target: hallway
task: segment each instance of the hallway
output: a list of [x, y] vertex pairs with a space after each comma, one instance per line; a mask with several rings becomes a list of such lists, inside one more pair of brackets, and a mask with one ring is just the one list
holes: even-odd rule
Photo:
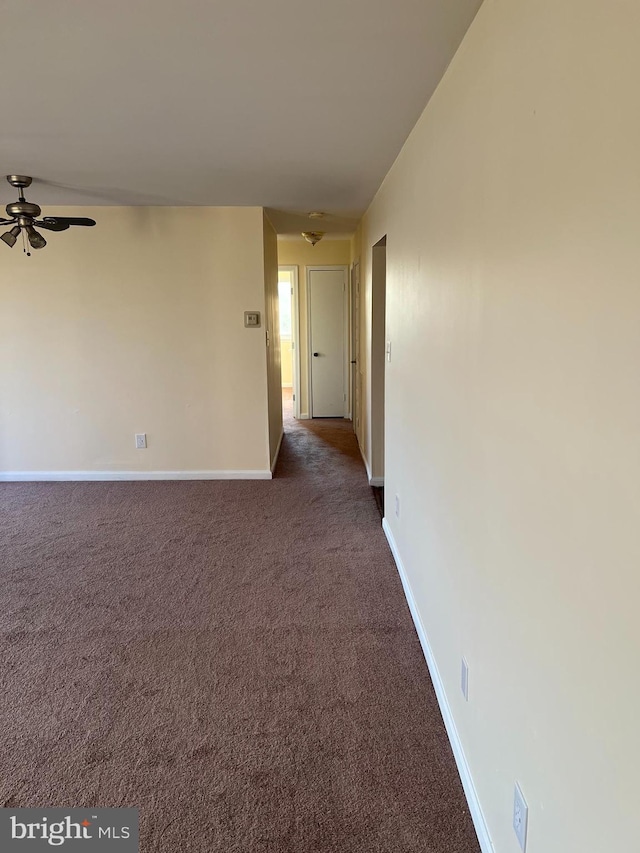
[[0, 806], [139, 806], [142, 853], [330, 853], [475, 853], [478, 847], [428, 673], [348, 420], [294, 421], [289, 417], [274, 481], [0, 484], [3, 559], [0, 649], [4, 663], [0, 704]]

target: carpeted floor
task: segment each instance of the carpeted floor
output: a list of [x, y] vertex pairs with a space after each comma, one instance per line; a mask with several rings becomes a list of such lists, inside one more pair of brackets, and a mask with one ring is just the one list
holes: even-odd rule
[[136, 806], [140, 808], [142, 853], [308, 853], [476, 853], [478, 847], [428, 673], [349, 423], [325, 420], [288, 423], [275, 480], [268, 482], [197, 482], [0, 484], [2, 537], [0, 580], [0, 806]]

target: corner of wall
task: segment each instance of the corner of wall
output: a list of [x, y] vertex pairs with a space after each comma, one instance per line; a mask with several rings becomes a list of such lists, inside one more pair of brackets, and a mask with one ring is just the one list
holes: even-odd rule
[[275, 467], [283, 435], [282, 404], [281, 354], [279, 314], [278, 271], [278, 250], [277, 233], [265, 209], [263, 209], [263, 247], [264, 269], [265, 331], [265, 351], [267, 390], [267, 410], [266, 414], [268, 454], [271, 472]]

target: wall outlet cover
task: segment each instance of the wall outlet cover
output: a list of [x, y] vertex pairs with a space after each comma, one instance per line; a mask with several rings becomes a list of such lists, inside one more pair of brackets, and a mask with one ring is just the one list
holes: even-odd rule
[[461, 690], [466, 701], [468, 701], [469, 671], [468, 664], [465, 658], [462, 656], [461, 663]]
[[514, 791], [513, 824], [514, 830], [522, 851], [526, 850], [527, 829], [528, 819], [528, 807], [526, 801], [518, 783], [516, 781]]

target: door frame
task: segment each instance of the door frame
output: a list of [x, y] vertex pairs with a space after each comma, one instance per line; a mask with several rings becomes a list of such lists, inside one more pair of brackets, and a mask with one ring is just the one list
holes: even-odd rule
[[370, 484], [374, 486], [384, 486], [385, 456], [385, 407], [387, 364], [391, 359], [390, 352], [387, 348], [386, 299], [387, 285], [387, 234], [371, 247], [371, 311], [370, 326], [371, 344], [369, 354], [370, 377], [369, 382], [369, 462], [371, 471]]
[[349, 378], [349, 316], [348, 303], [349, 289], [347, 285], [349, 278], [349, 264], [332, 265], [328, 264], [305, 266], [307, 313], [307, 340], [308, 344], [307, 363], [307, 382], [309, 401], [309, 417], [313, 419], [313, 392], [311, 371], [312, 365], [311, 312], [310, 283], [310, 273], [314, 271], [332, 271], [341, 270], [343, 274], [343, 327], [342, 331], [343, 339], [343, 417], [348, 420], [349, 414], [349, 402], [348, 398]]
[[360, 314], [360, 261], [357, 257], [350, 266], [349, 285], [349, 368], [349, 417], [352, 421], [356, 435], [359, 430], [359, 415], [357, 403], [360, 397], [356, 392], [357, 384], [359, 380], [360, 360], [359, 346], [360, 340], [359, 318]]
[[294, 397], [293, 404], [293, 414], [296, 419], [300, 419], [300, 380], [301, 372], [299, 343], [300, 337], [299, 292], [299, 272], [298, 265], [278, 265], [278, 270], [290, 274], [292, 286], [292, 303], [291, 307], [292, 315], [292, 340], [293, 362], [293, 385], [292, 392]]

